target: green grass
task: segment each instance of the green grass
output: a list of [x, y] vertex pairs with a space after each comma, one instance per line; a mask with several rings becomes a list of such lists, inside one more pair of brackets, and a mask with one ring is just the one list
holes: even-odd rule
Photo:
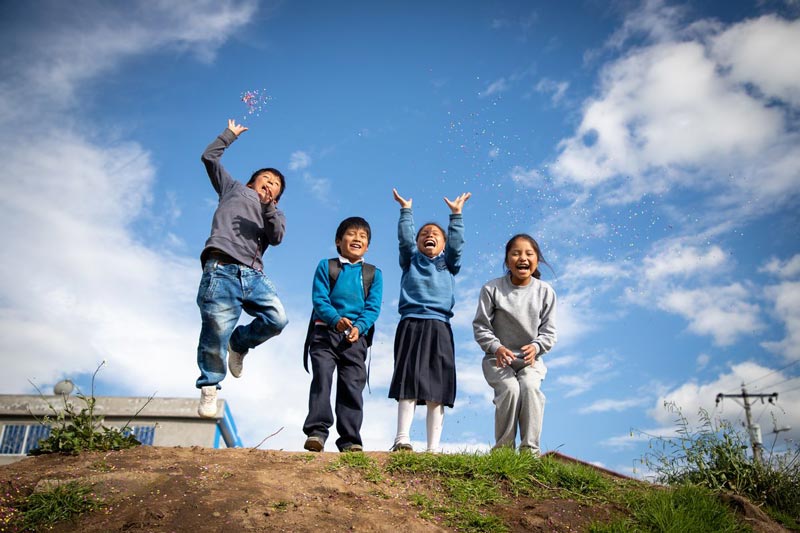
[[386, 472], [436, 476], [444, 489], [441, 498], [432, 498], [417, 493], [411, 501], [420, 508], [421, 517], [442, 519], [448, 525], [464, 531], [477, 532], [507, 531], [500, 519], [487, 512], [490, 506], [501, 503], [504, 491], [514, 496], [525, 495], [557, 494], [574, 499], [590, 499], [608, 501], [609, 495], [616, 494], [614, 484], [596, 470], [579, 464], [565, 464], [551, 458], [540, 458], [530, 454], [520, 454], [510, 449], [502, 449], [487, 453], [446, 454], [442, 455], [403, 453], [391, 454], [386, 465]]
[[733, 512], [710, 490], [692, 485], [685, 485], [672, 488], [654, 488], [629, 493], [627, 497], [630, 517], [616, 520], [608, 524], [593, 523], [588, 530], [593, 533], [621, 533], [625, 532], [662, 533], [742, 533], [750, 530], [747, 526], [737, 521]]
[[780, 453], [769, 453], [762, 462], [755, 460], [749, 452], [748, 437], [743, 431], [720, 419], [713, 419], [706, 410], [699, 410], [699, 427], [693, 428], [677, 406], [673, 403], [666, 403], [665, 408], [676, 416], [677, 437], [652, 437], [650, 447], [651, 451], [643, 458], [644, 464], [657, 474], [658, 481], [674, 487], [689, 484], [704, 487], [716, 492], [729, 492], [740, 495], [763, 507], [768, 514], [788, 527], [796, 527], [800, 520], [800, 447]]
[[341, 453], [335, 462], [330, 464], [328, 469], [333, 471], [346, 467], [359, 470], [367, 481], [377, 483], [383, 480], [380, 468], [375, 461], [365, 454], [357, 452]]
[[83, 513], [101, 508], [103, 504], [100, 500], [96, 499], [91, 487], [78, 482], [70, 482], [52, 487], [48, 490], [34, 493], [27, 497], [20, 506], [20, 512], [17, 522], [21, 530], [38, 531], [62, 521], [71, 519]]

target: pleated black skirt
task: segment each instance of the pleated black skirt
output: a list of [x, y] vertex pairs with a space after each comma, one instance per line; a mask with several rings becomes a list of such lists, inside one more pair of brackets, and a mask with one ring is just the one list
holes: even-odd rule
[[452, 409], [456, 394], [456, 376], [453, 335], [449, 323], [434, 319], [405, 318], [399, 322], [396, 332], [394, 346], [394, 371], [388, 397], [396, 399], [416, 399], [420, 405], [428, 401], [442, 404]]

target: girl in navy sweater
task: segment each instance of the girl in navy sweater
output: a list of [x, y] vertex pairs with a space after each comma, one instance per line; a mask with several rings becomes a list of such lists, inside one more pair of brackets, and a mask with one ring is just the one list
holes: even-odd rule
[[394, 346], [394, 371], [388, 397], [398, 400], [398, 425], [393, 451], [412, 450], [409, 434], [416, 404], [427, 404], [427, 451], [438, 451], [443, 422], [444, 406], [453, 407], [456, 391], [456, 378], [453, 335], [449, 322], [454, 304], [455, 275], [460, 271], [464, 237], [462, 210], [471, 193], [460, 194], [454, 201], [444, 198], [451, 211], [447, 234], [437, 223], [424, 224], [415, 236], [412, 212], [412, 199], [403, 199], [394, 188], [394, 197], [401, 207], [398, 226], [399, 260], [402, 271], [399, 311], [401, 316], [396, 332]]

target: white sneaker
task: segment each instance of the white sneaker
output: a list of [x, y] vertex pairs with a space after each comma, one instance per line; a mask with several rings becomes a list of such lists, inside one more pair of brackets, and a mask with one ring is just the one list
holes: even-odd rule
[[227, 362], [229, 371], [234, 378], [239, 378], [243, 371], [243, 360], [247, 352], [243, 353], [239, 353], [233, 350], [229, 343], [228, 348], [228, 355]]
[[205, 418], [214, 418], [217, 413], [217, 389], [215, 385], [201, 387], [201, 395], [198, 410], [198, 416]]

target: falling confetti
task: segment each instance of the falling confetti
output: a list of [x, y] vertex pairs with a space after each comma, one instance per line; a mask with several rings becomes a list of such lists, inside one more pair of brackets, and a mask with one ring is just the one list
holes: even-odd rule
[[272, 97], [267, 94], [265, 89], [260, 90], [256, 89], [254, 90], [250, 90], [243, 92], [240, 99], [247, 106], [247, 115], [243, 116], [245, 120], [249, 116], [254, 116], [258, 117], [266, 105], [272, 98]]

